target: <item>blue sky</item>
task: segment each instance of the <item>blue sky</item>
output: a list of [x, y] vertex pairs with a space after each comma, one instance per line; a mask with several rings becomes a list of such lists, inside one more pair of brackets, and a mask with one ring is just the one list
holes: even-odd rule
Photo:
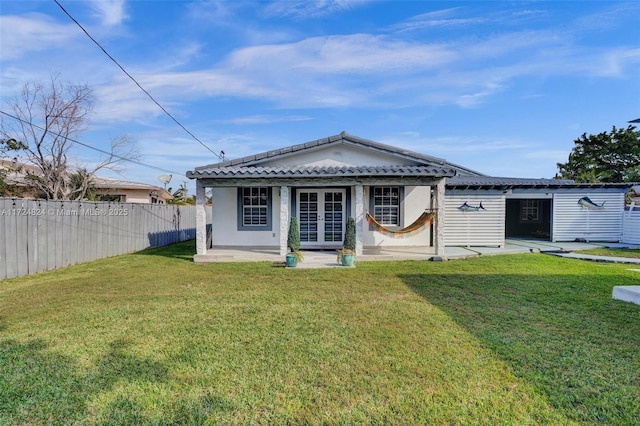
[[[439, 157], [490, 175], [518, 177], [554, 177], [557, 162], [565, 162], [576, 138], [585, 132], [591, 134], [627, 126], [628, 121], [640, 117], [640, 2], [589, 1], [525, 2], [353, 1], [349, 0], [252, 2], [246, 1], [59, 1], [120, 64], [173, 115], [212, 150], [234, 158], [317, 139], [343, 132]], [[0, 99], [5, 112], [6, 102], [28, 81], [43, 81], [58, 73], [61, 80], [91, 85], [97, 98], [89, 129], [78, 139], [104, 150], [112, 137], [126, 134], [136, 143], [141, 162], [180, 173], [218, 160], [167, 116], [51, 1], [1, 1], [0, 6]], [[159, 170], [132, 165], [122, 174], [126, 179], [158, 184]], [[77, 148], [74, 160], [88, 164], [98, 160], [98, 152]], [[170, 185], [176, 187], [187, 178], [176, 175]]]

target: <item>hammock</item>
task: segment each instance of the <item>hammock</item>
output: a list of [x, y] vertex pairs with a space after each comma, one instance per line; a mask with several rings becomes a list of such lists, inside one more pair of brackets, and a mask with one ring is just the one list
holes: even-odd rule
[[395, 230], [390, 230], [375, 220], [376, 219], [367, 212], [366, 217], [369, 224], [377, 231], [387, 236], [395, 238], [402, 238], [412, 236], [422, 232], [425, 226], [432, 221], [435, 216], [435, 212], [433, 211], [429, 212], [425, 211], [411, 224], [403, 229]]

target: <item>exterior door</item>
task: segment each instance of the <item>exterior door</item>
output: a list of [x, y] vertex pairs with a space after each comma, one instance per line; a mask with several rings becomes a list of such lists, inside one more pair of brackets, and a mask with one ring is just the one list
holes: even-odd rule
[[301, 246], [309, 248], [325, 248], [341, 247], [344, 236], [346, 203], [345, 198], [345, 189], [300, 189], [297, 198]]

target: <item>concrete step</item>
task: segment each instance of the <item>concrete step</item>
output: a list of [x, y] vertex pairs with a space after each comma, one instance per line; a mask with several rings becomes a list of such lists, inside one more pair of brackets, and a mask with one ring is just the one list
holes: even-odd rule
[[619, 300], [629, 302], [640, 305], [640, 286], [615, 286], [613, 289], [613, 300]]

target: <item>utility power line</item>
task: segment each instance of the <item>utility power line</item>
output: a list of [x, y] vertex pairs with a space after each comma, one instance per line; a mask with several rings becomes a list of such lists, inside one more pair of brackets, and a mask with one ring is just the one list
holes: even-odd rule
[[47, 131], [52, 134], [70, 141], [74, 143], [90, 149], [116, 158], [120, 160], [135, 164], [140, 166], [174, 174], [180, 176], [186, 176], [185, 173], [173, 171], [148, 164], [122, 156], [94, 147], [90, 145], [52, 131], [46, 129], [7, 112], [0, 110], [0, 114], [4, 115], [43, 131]]
[[210, 148], [190, 131], [181, 123], [168, 111], [145, 89], [142, 86], [114, 57], [110, 55], [102, 45], [94, 38], [90, 34], [64, 7], [60, 4], [58, 0], [53, 0], [67, 16], [101, 49], [103, 53], [121, 69], [123, 73], [131, 79], [140, 89], [143, 92], [171, 119], [196, 141], [205, 148], [212, 153], [219, 159], [224, 161], [224, 154], [222, 150], [221, 153], [217, 153]]

